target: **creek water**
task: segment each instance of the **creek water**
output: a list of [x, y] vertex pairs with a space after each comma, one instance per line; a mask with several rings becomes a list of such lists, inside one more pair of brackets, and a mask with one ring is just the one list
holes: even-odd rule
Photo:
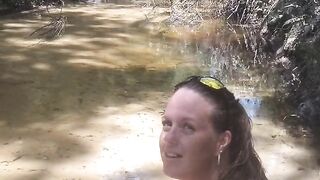
[[[202, 54], [194, 51], [167, 35], [163, 36], [160, 28], [147, 20], [145, 15], [150, 14], [151, 8], [142, 8], [131, 5], [103, 4], [92, 5], [77, 5], [64, 8], [63, 13], [67, 18], [66, 30], [63, 36], [57, 39], [45, 42], [30, 38], [29, 34], [46, 23], [50, 18], [37, 12], [7, 16], [0, 19], [0, 163], [0, 179], [147, 179], [169, 179], [162, 174], [157, 140], [161, 130], [161, 114], [174, 84], [190, 75], [197, 74], [209, 74], [216, 71], [212, 64], [203, 63], [205, 58]], [[257, 150], [266, 169], [268, 177], [275, 180], [296, 179], [319, 179], [319, 169], [317, 162], [316, 150], [310, 148], [308, 140], [292, 138], [281, 125], [273, 123], [280, 108], [276, 106], [271, 97], [273, 91], [265, 90], [258, 81], [257, 85], [242, 85], [229, 79], [226, 83], [246, 108], [253, 121], [253, 131]], [[155, 13], [166, 14], [166, 9], [160, 9]], [[161, 21], [161, 17], [150, 21]]]

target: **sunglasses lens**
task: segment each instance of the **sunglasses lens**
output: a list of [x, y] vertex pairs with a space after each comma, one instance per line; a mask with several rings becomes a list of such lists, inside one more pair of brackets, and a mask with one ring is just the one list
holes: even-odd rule
[[217, 90], [225, 87], [224, 86], [220, 81], [219, 81], [213, 78], [209, 77], [203, 77], [205, 78], [201, 78], [200, 81], [202, 83], [214, 89], [218, 89]]

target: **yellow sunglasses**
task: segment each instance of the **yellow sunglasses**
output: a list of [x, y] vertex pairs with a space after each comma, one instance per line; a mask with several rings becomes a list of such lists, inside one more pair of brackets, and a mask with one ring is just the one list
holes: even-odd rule
[[217, 90], [220, 89], [224, 88], [225, 87], [222, 82], [221, 83], [218, 79], [211, 77], [201, 77], [200, 80], [200, 82], [212, 88]]

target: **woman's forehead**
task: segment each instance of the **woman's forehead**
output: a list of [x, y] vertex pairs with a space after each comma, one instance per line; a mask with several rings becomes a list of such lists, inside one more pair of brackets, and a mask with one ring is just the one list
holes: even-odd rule
[[204, 99], [201, 95], [194, 91], [189, 89], [184, 88], [179, 90], [170, 98], [170, 99], [166, 107], [165, 113], [164, 116], [168, 118], [173, 117], [186, 121], [195, 120], [201, 118], [209, 118], [211, 114], [213, 107], [209, 102]]
[[204, 97], [199, 93], [194, 90], [187, 88], [181, 88], [172, 95], [167, 104], [167, 108], [172, 108], [191, 109], [201, 109], [205, 110], [209, 109], [211, 110], [213, 105]]

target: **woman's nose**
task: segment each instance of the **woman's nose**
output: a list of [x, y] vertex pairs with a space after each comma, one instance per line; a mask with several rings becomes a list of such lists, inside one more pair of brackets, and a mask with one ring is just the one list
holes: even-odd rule
[[178, 143], [179, 139], [179, 137], [178, 132], [176, 128], [172, 127], [169, 131], [165, 132], [164, 137], [164, 141], [169, 144], [174, 145]]

